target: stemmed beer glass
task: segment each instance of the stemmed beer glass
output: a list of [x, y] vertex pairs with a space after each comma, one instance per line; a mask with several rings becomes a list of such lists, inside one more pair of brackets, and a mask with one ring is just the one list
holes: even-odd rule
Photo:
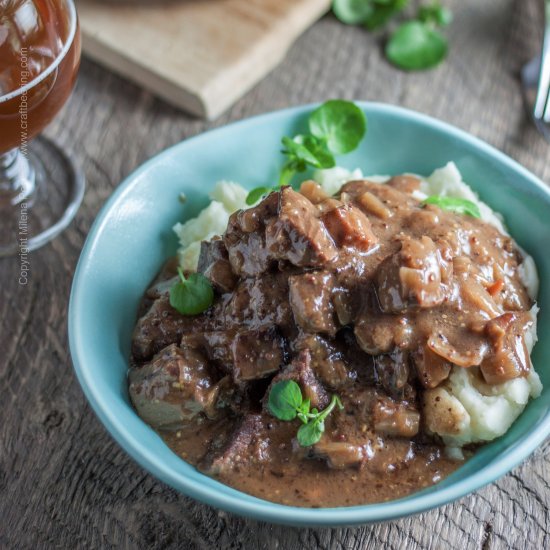
[[69, 155], [52, 142], [40, 137], [29, 143], [56, 115], [67, 100], [75, 84], [80, 60], [80, 36], [76, 11], [73, 0], [0, 0], [0, 257], [40, 247], [64, 229], [72, 219], [82, 199], [84, 190], [84, 178]]

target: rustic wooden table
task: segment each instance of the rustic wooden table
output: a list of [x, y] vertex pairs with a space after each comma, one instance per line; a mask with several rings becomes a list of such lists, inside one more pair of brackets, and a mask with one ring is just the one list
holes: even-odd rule
[[0, 386], [0, 548], [115, 548], [252, 549], [375, 548], [550, 549], [550, 442], [542, 446], [530, 459], [501, 480], [458, 502], [421, 515], [389, 523], [350, 529], [296, 529], [260, 523], [226, 514], [178, 494], [143, 471], [115, 444], [91, 411], [73, 374], [67, 340], [67, 308], [71, 281], [79, 253], [95, 215], [119, 182], [143, 161], [168, 146], [211, 127], [273, 109], [334, 97], [383, 101], [417, 109], [456, 125], [500, 148], [546, 181], [550, 180], [550, 146], [540, 138], [524, 113], [518, 76], [521, 65], [535, 53], [540, 43], [540, 7], [536, 0], [454, 0], [455, 21], [450, 30], [452, 45], [448, 61], [429, 73], [405, 74], [392, 68], [382, 59], [379, 37], [342, 25], [328, 15], [299, 40], [282, 65], [214, 124], [194, 120], [85, 59], [73, 99], [46, 133], [73, 148], [88, 177], [85, 200], [72, 226], [52, 243], [31, 255], [29, 284], [20, 286], [18, 259], [0, 260], [1, 347]]

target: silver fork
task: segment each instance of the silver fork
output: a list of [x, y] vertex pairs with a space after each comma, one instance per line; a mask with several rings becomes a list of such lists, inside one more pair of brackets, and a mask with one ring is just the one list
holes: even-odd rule
[[550, 142], [550, 0], [544, 0], [544, 8], [545, 26], [543, 43], [541, 56], [538, 56], [525, 65], [522, 69], [521, 74], [523, 86], [529, 101], [529, 91], [536, 87], [536, 95], [532, 115], [536, 126], [545, 139]]

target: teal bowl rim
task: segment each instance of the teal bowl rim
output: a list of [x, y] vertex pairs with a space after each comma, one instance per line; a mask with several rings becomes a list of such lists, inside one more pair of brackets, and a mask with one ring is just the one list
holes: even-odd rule
[[[508, 472], [530, 455], [550, 433], [550, 413], [541, 419], [532, 431], [502, 457], [452, 485], [426, 494], [420, 492], [402, 499], [380, 503], [336, 508], [304, 508], [278, 504], [263, 500], [246, 501], [240, 498], [238, 490], [231, 494], [220, 494], [213, 488], [201, 485], [200, 478], [205, 476], [199, 472], [195, 480], [180, 474], [177, 475], [158, 460], [151, 451], [132, 439], [125, 428], [118, 423], [117, 418], [109, 406], [95, 390], [92, 373], [83, 367], [83, 356], [80, 352], [84, 335], [79, 329], [79, 316], [83, 313], [79, 306], [85, 283], [81, 276], [89, 253], [96, 245], [96, 240], [107, 222], [111, 207], [130, 193], [139, 180], [139, 176], [151, 166], [170, 154], [184, 142], [206, 140], [212, 133], [223, 132], [242, 124], [252, 125], [268, 122], [272, 118], [287, 116], [295, 117], [307, 112], [319, 104], [314, 103], [262, 114], [207, 131], [170, 147], [159, 153], [132, 172], [117, 188], [103, 206], [89, 232], [76, 269], [70, 296], [68, 323], [70, 350], [76, 374], [82, 388], [95, 413], [111, 435], [128, 454], [143, 468], [172, 487], [193, 498], [226, 511], [261, 520], [297, 526], [330, 526], [362, 524], [385, 521], [420, 513], [456, 500], [487, 485]], [[550, 199], [550, 191], [543, 182], [521, 165], [492, 146], [460, 129], [424, 114], [400, 107], [381, 103], [356, 101], [363, 108], [383, 114], [400, 116], [404, 119], [426, 126], [466, 142], [528, 180], [540, 194]]]

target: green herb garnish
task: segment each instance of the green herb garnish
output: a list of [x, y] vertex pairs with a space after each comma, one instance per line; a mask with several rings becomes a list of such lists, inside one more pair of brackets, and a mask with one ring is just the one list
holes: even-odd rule
[[250, 206], [255, 204], [261, 197], [269, 193], [273, 189], [268, 187], [257, 187], [248, 193], [246, 200], [246, 204]]
[[394, 16], [400, 12], [409, 4], [409, 0], [389, 0], [386, 2], [375, 2], [376, 9], [373, 10], [372, 14], [363, 21], [364, 26], [369, 30], [376, 30], [388, 23]]
[[281, 170], [279, 181], [279, 186], [288, 185], [295, 173], [305, 171], [308, 165], [315, 168], [324, 169], [331, 168], [336, 165], [334, 158], [323, 139], [318, 138], [313, 135], [298, 135], [293, 138], [283, 137], [282, 142], [284, 148], [282, 152], [288, 156], [288, 159]]
[[303, 424], [299, 429], [297, 433], [297, 439], [300, 445], [305, 447], [310, 446], [318, 442], [325, 430], [325, 425], [324, 421], [336, 406], [342, 411], [343, 406], [338, 396], [333, 395], [330, 403], [323, 411], [319, 411], [315, 408], [310, 410], [310, 399], [304, 399], [299, 385], [294, 380], [286, 380], [275, 383], [270, 391], [268, 401], [268, 408], [271, 414], [280, 420], [289, 421], [299, 418]]
[[[391, 63], [404, 70], [421, 70], [433, 67], [442, 61], [446, 56], [448, 47], [446, 38], [435, 28], [448, 25], [452, 19], [452, 13], [438, 1], [420, 6], [415, 17], [402, 23], [392, 32], [385, 49], [386, 56]], [[410, 0], [333, 0], [333, 10], [337, 18], [347, 24], [361, 24], [369, 30], [379, 29], [388, 23], [408, 6]]]
[[366, 132], [366, 118], [362, 110], [352, 102], [341, 100], [329, 100], [313, 111], [308, 120], [309, 133], [296, 135], [292, 138], [286, 136], [282, 138], [283, 153], [288, 157], [281, 170], [278, 185], [274, 187], [258, 187], [249, 192], [246, 201], [247, 205], [253, 205], [264, 195], [284, 185], [289, 185], [293, 177], [296, 173], [305, 171], [309, 166], [319, 169], [326, 169], [334, 167], [336, 163], [334, 156], [348, 153], [356, 149]]
[[309, 413], [309, 404], [307, 400], [304, 402], [300, 387], [296, 382], [292, 380], [281, 381], [274, 384], [270, 391], [268, 403], [268, 408], [272, 415], [281, 420], [289, 421], [295, 419], [299, 413], [304, 414]]
[[297, 433], [297, 439], [301, 446], [305, 447], [310, 446], [318, 442], [325, 430], [325, 425], [324, 421], [334, 408], [336, 405], [341, 410], [344, 408], [338, 396], [333, 395], [330, 403], [323, 411], [319, 412], [315, 409], [313, 409], [315, 416], [314, 418], [300, 427]]
[[356, 149], [366, 133], [366, 118], [362, 110], [352, 102], [341, 100], [329, 100], [316, 109], [309, 117], [309, 127], [311, 134], [319, 140], [332, 155], [346, 154]]
[[477, 205], [469, 200], [460, 198], [452, 197], [430, 196], [421, 202], [424, 204], [433, 204], [444, 210], [452, 211], [458, 214], [465, 214], [477, 218], [481, 218], [481, 214]]
[[207, 309], [212, 305], [214, 298], [214, 294], [212, 286], [209, 280], [203, 275], [199, 273], [193, 273], [186, 278], [181, 270], [178, 266], [178, 272], [180, 280], [171, 287], [169, 297], [171, 306], [183, 315], [196, 315], [201, 313]]
[[446, 56], [448, 47], [446, 38], [437, 30], [429, 25], [417, 20], [413, 20], [402, 24], [394, 33], [391, 37], [386, 46], [385, 52], [387, 57], [392, 63], [400, 68], [407, 70], [419, 70], [431, 68], [440, 63]]
[[430, 5], [426, 5], [420, 6], [418, 13], [418, 19], [425, 23], [431, 23], [440, 26], [447, 26], [452, 22], [453, 16], [451, 11], [437, 2], [435, 2]]
[[378, 4], [372, 0], [333, 0], [333, 11], [337, 18], [344, 23], [352, 25], [361, 24], [375, 12]]
[[361, 24], [370, 30], [377, 28], [389, 21], [389, 19], [408, 5], [409, 0], [333, 0], [333, 9], [334, 13], [339, 20], [347, 24]]

